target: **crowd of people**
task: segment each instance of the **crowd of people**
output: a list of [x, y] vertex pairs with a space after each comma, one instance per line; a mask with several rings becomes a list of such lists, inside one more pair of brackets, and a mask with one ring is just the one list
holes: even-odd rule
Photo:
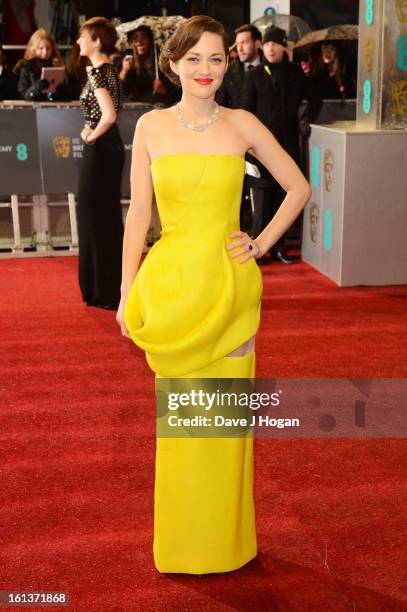
[[[80, 56], [78, 44], [73, 45], [64, 65], [62, 57], [54, 38], [44, 29], [40, 28], [34, 32], [28, 43], [23, 57], [13, 66], [8, 63], [4, 51], [0, 48], [0, 100], [23, 100], [35, 102], [54, 101], [72, 101], [78, 99], [87, 79], [86, 67], [89, 66], [89, 60]], [[179, 91], [161, 72], [158, 67], [158, 50], [155, 44], [152, 30], [145, 24], [128, 33], [128, 48], [122, 53], [115, 49], [109, 58], [118, 72], [122, 87], [122, 101], [127, 102], [135, 102], [170, 105], [179, 99]], [[63, 82], [55, 86], [45, 78], [43, 68], [66, 67]]]
[[[301, 137], [308, 138], [311, 123], [317, 119], [324, 98], [336, 98], [355, 97], [356, 84], [346, 73], [339, 42], [331, 41], [315, 46], [308, 60], [296, 63], [290, 60], [287, 51], [288, 44], [286, 32], [279, 27], [271, 26], [262, 34], [252, 23], [236, 28], [233, 49], [221, 87], [217, 91], [216, 100], [221, 106], [250, 111], [266, 126], [289, 155], [303, 168], [299, 145]], [[117, 120], [117, 112], [122, 102], [137, 102], [170, 106], [179, 101], [182, 90], [161, 71], [158, 59], [159, 53], [152, 30], [144, 24], [127, 33], [127, 49], [120, 53], [115, 46], [117, 38], [114, 28], [106, 19], [97, 34], [108, 31], [113, 42], [105, 47], [103, 54], [103, 66], [94, 74], [90, 55], [81, 51], [80, 38], [71, 50], [64, 68], [64, 80], [54, 87], [44, 76], [44, 69], [64, 67], [61, 54], [53, 37], [43, 29], [39, 29], [31, 36], [23, 57], [11, 69], [0, 47], [0, 99], [23, 99], [29, 101], [67, 101], [81, 99], [82, 104], [89, 102], [88, 97], [95, 87], [92, 80], [105, 72], [104, 81], [114, 83], [113, 94], [106, 85], [110, 96], [114, 96], [114, 115]], [[260, 234], [277, 212], [285, 196], [284, 190], [265, 167], [254, 157], [247, 155], [241, 215], [241, 227], [254, 238]], [[273, 245], [271, 251], [258, 260], [259, 265], [268, 263], [272, 257], [285, 264], [293, 263], [285, 248], [286, 234]], [[91, 145], [93, 125], [89, 122], [82, 134], [85, 143]], [[103, 101], [96, 97], [91, 103], [103, 113]], [[113, 127], [109, 125], [109, 134], [120, 143], [120, 156], [122, 146]], [[107, 300], [108, 305], [117, 303], [117, 286], [113, 298]], [[84, 194], [89, 191], [85, 185], [79, 200], [86, 201]], [[87, 28], [95, 37], [94, 23]], [[123, 167], [121, 157], [117, 168]], [[90, 276], [86, 269], [82, 276]], [[88, 295], [85, 301], [92, 302]], [[115, 199], [119, 201], [119, 190]], [[119, 189], [119, 170], [117, 184]]]
[[[288, 42], [285, 31], [278, 27], [269, 27], [263, 35], [252, 23], [237, 28], [234, 49], [237, 57], [230, 65], [216, 97], [219, 104], [232, 108], [242, 108], [256, 115], [300, 167], [304, 166], [300, 150], [300, 138], [307, 138], [310, 133], [310, 124], [317, 120], [324, 98], [339, 99], [351, 98], [356, 95], [356, 84], [346, 71], [341, 46], [337, 41], [329, 41], [315, 46], [309, 58], [298, 64], [290, 60], [287, 50]], [[241, 225], [253, 238], [260, 234], [277, 212], [285, 196], [284, 190], [265, 167], [256, 159], [247, 154], [246, 174], [241, 214]], [[293, 262], [287, 253], [286, 246], [287, 237], [285, 233], [273, 246], [269, 253], [258, 260], [259, 265], [267, 263], [273, 258], [287, 265]]]
[[[8, 61], [0, 45], [0, 100], [55, 101], [66, 101], [77, 100], [86, 81], [86, 66], [89, 62], [80, 57], [78, 45], [74, 45], [64, 62], [57, 44], [52, 36], [41, 27], [33, 33], [27, 45], [23, 58], [13, 64]], [[128, 33], [128, 48], [121, 52], [115, 50], [111, 57], [111, 61], [117, 70], [122, 84], [122, 100], [128, 102], [161, 103], [165, 105], [171, 105], [179, 99], [179, 89], [160, 71], [157, 58], [159, 53], [151, 28], [145, 25], [141, 25]], [[308, 57], [298, 64], [307, 78], [317, 83], [322, 97], [332, 99], [354, 98], [356, 94], [356, 85], [354, 77], [348, 72], [340, 44], [336, 41], [328, 41], [323, 44], [315, 45]], [[254, 25], [244, 25], [236, 30], [236, 39], [230, 54], [230, 67], [220, 100], [224, 104], [235, 108], [241, 106], [243, 77], [249, 65], [255, 67], [267, 60], [261, 49], [268, 42], [263, 40], [260, 32]], [[43, 77], [43, 68], [65, 66], [64, 82], [53, 88]], [[288, 56], [284, 54], [284, 63], [288, 63]], [[277, 64], [271, 54], [271, 63]]]

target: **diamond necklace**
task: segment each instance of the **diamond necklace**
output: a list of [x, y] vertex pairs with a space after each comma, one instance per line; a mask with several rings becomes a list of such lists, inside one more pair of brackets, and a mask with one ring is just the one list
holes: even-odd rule
[[179, 103], [176, 106], [176, 114], [179, 121], [183, 126], [194, 131], [199, 132], [205, 131], [206, 129], [218, 119], [220, 109], [219, 105], [215, 102], [215, 109], [213, 113], [209, 119], [205, 123], [198, 125], [192, 123], [188, 123], [186, 119], [182, 116]]

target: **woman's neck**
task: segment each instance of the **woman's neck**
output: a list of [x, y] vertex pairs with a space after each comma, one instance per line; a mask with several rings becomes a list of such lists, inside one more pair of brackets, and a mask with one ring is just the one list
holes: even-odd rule
[[93, 67], [97, 67], [105, 63], [111, 63], [110, 58], [106, 54], [98, 52], [97, 52], [89, 56], [88, 57]]
[[215, 108], [215, 101], [213, 97], [203, 99], [183, 93], [179, 106], [183, 116], [190, 122], [199, 123], [211, 116]]

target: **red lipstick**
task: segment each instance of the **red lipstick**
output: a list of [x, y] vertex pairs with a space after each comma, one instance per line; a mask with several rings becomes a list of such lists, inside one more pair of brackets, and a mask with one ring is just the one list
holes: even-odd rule
[[213, 79], [207, 78], [198, 78], [194, 80], [201, 85], [210, 85], [213, 81]]

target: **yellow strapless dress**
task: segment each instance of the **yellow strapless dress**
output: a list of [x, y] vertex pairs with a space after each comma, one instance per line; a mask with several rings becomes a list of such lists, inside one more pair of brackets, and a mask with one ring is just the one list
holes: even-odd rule
[[[239, 216], [245, 165], [243, 158], [233, 155], [211, 154], [175, 154], [160, 156], [151, 165], [153, 183], [162, 229], [160, 238], [151, 249], [139, 269], [126, 302], [125, 323], [132, 340], [145, 351], [148, 364], [158, 377], [189, 378], [249, 378], [255, 375], [255, 353], [238, 357], [225, 357], [254, 335], [259, 327], [262, 280], [260, 271], [253, 258], [242, 264], [232, 258], [226, 248], [231, 241], [230, 233], [239, 229]], [[257, 554], [253, 484], [253, 438], [157, 438], [154, 504], [154, 561], [158, 571], [198, 574], [230, 571], [241, 567]]]

